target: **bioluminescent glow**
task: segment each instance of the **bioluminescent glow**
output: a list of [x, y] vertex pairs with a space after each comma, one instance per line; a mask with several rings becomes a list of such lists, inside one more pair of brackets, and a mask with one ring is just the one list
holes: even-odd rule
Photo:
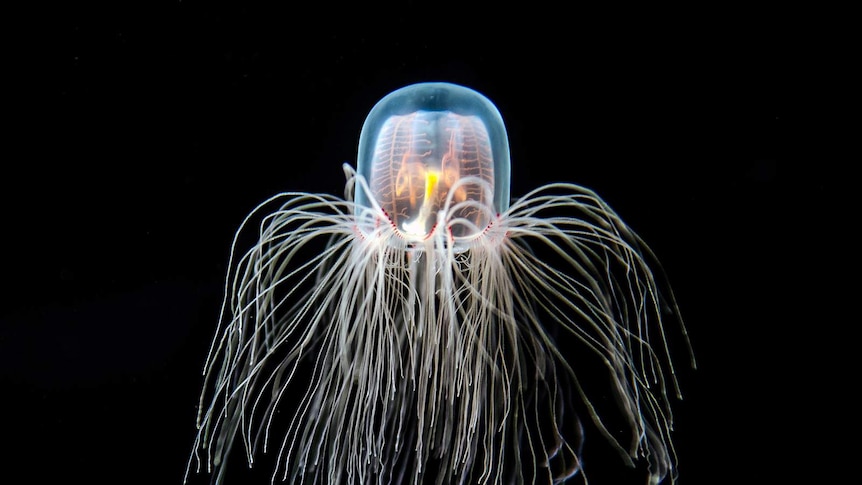
[[[223, 483], [227, 457], [240, 449], [251, 466], [263, 452], [274, 455], [273, 481], [337, 484], [450, 483], [557, 483], [588, 478], [582, 451], [593, 435], [612, 444], [629, 465], [643, 464], [650, 484], [675, 479], [675, 457], [671, 439], [672, 417], [669, 394], [680, 395], [668, 344], [667, 318], [687, 346], [687, 338], [672, 295], [653, 253], [605, 202], [589, 189], [565, 182], [538, 188], [509, 204], [510, 155], [501, 114], [487, 98], [468, 88], [445, 83], [423, 83], [402, 88], [385, 97], [372, 109], [361, 132], [357, 168], [345, 165], [345, 197], [295, 192], [279, 194], [259, 205], [242, 223], [232, 246], [221, 318], [208, 355], [198, 417], [198, 432], [189, 469], [207, 470], [215, 483]], [[606, 393], [596, 396], [586, 381], [606, 383]], [[257, 241], [245, 250], [237, 242], [250, 235]], [[606, 412], [615, 417], [615, 426], [606, 426]]]

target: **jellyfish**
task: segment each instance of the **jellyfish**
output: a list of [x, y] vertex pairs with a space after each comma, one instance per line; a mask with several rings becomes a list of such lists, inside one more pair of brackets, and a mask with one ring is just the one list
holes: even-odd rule
[[[186, 475], [205, 469], [215, 484], [225, 483], [227, 457], [241, 449], [250, 467], [263, 455], [271, 456], [272, 481], [317, 484], [470, 483], [503, 484], [587, 482], [588, 470], [583, 451], [591, 432], [620, 453], [620, 463], [644, 467], [648, 483], [675, 482], [671, 397], [681, 395], [670, 351], [669, 320], [687, 346], [688, 338], [674, 298], [657, 258], [645, 243], [594, 191], [568, 182], [542, 186], [513, 201], [509, 197], [510, 157], [506, 130], [499, 112], [488, 98], [467, 87], [446, 83], [419, 83], [392, 92], [373, 106], [361, 130], [356, 168], [344, 163], [345, 197], [299, 192], [280, 193], [258, 205], [242, 222], [232, 243], [219, 322], [204, 367], [204, 383], [198, 408], [196, 436]], [[593, 392], [599, 382], [606, 391]]]

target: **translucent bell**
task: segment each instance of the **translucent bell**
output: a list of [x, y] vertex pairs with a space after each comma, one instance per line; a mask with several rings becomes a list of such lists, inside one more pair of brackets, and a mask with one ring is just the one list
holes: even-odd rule
[[[374, 199], [398, 231], [408, 240], [419, 240], [429, 237], [436, 229], [439, 220], [451, 221], [446, 229], [456, 238], [468, 237], [486, 229], [494, 216], [508, 208], [510, 180], [510, 161], [507, 135], [500, 112], [486, 97], [469, 88], [447, 83], [419, 83], [392, 92], [377, 103], [367, 117], [360, 136], [357, 171], [368, 182], [368, 191], [357, 190], [356, 201], [361, 207], [372, 208], [370, 197]], [[441, 211], [445, 211], [443, 219], [438, 217]]]

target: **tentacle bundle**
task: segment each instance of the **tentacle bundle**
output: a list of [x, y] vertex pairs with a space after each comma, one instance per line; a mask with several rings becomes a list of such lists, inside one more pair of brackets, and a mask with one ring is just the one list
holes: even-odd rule
[[[501, 173], [508, 178], [508, 168], [496, 163], [508, 150], [492, 144], [505, 131], [486, 127], [483, 117], [422, 112], [422, 116], [394, 116], [368, 151], [376, 158], [371, 181], [345, 164], [346, 197], [301, 193], [281, 193], [257, 207], [243, 222], [233, 242], [220, 322], [207, 359], [198, 417], [198, 431], [188, 469], [205, 467], [217, 485], [224, 482], [227, 458], [239, 445], [250, 466], [262, 452], [276, 457], [271, 481], [319, 484], [470, 483], [493, 484], [561, 483], [573, 479], [587, 483], [581, 450], [590, 429], [605, 437], [629, 464], [647, 462], [649, 484], [675, 478], [669, 391], [679, 394], [663, 318], [679, 319], [675, 303], [651, 251], [597, 195], [574, 184], [553, 184], [533, 191], [509, 206], [501, 201]], [[438, 166], [416, 162], [436, 150], [444, 154]], [[447, 126], [469, 126], [468, 134], [455, 136]], [[436, 102], [441, 85], [423, 93]], [[245, 237], [253, 238], [249, 251], [239, 251]], [[397, 126], [405, 122], [420, 127], [405, 131]], [[598, 381], [604, 393], [593, 392]]]

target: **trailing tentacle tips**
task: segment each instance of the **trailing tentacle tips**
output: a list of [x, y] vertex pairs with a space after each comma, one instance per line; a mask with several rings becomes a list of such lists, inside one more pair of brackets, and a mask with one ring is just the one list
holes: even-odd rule
[[506, 266], [512, 270], [513, 294], [529, 295], [536, 312], [529, 315], [533, 331], [543, 339], [547, 328], [558, 327], [575, 338], [571, 342], [599, 357], [592, 362], [604, 366], [614, 392], [617, 417], [626, 424], [627, 433], [613, 433], [605, 426], [602, 416], [608, 405], [599, 410], [582, 384], [583, 376], [597, 369], [574, 368], [566, 357], [576, 353], [550, 343], [558, 363], [564, 367], [590, 420], [630, 463], [643, 458], [649, 465], [651, 483], [658, 483], [668, 476], [673, 483], [675, 455], [671, 439], [672, 417], [669, 393], [682, 398], [671, 355], [665, 320], [678, 324], [683, 343], [691, 348], [674, 298], [656, 258], [649, 248], [602, 199], [588, 189], [572, 184], [552, 184], [535, 190], [514, 203], [506, 215], [509, 240]]

